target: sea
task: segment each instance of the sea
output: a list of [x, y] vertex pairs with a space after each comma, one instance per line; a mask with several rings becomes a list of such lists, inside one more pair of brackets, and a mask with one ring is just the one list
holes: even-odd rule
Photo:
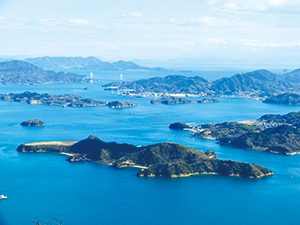
[[[0, 200], [0, 225], [31, 225], [36, 218], [42, 224], [56, 224], [55, 218], [67, 225], [166, 225], [198, 224], [213, 225], [226, 224], [263, 225], [286, 224], [291, 225], [300, 223], [300, 155], [287, 156], [260, 151], [248, 150], [219, 145], [213, 140], [188, 137], [190, 131], [175, 131], [168, 128], [172, 122], [186, 122], [194, 125], [230, 121], [256, 120], [265, 114], [284, 114], [294, 111], [300, 111], [300, 106], [293, 106], [266, 104], [259, 101], [240, 98], [219, 98], [220, 103], [162, 105], [150, 104], [151, 98], [132, 98], [105, 91], [102, 85], [119, 79], [122, 72], [124, 81], [128, 81], [175, 74], [190, 76], [201, 76], [210, 80], [230, 76], [241, 71], [236, 70], [174, 71], [149, 72], [145, 71], [107, 71], [69, 70], [65, 69], [66, 72], [74, 72], [88, 76], [91, 71], [99, 82], [79, 84], [13, 85], [0, 85], [0, 93], [19, 93], [27, 91], [57, 95], [72, 94], [103, 101], [121, 100], [137, 103], [137, 107], [118, 109], [113, 109], [103, 106], [78, 108], [37, 105], [8, 101], [0, 101], [0, 193], [7, 196], [8, 200]], [[212, 150], [216, 152], [219, 158], [259, 164], [274, 171], [274, 176], [255, 179], [217, 175], [200, 175], [183, 178], [140, 178], [136, 176], [139, 168], [130, 168], [116, 169], [111, 166], [93, 162], [67, 162], [65, 155], [46, 153], [20, 153], [16, 151], [18, 146], [28, 142], [51, 141], [78, 141], [86, 138], [91, 134], [107, 142], [128, 143], [136, 145], [148, 145], [163, 142], [173, 142], [195, 148], [200, 151]], [[20, 123], [30, 119], [39, 119], [46, 123], [46, 127], [21, 127]]]

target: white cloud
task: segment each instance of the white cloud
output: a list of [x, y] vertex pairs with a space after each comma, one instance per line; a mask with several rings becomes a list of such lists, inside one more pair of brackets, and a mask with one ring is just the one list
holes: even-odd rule
[[291, 11], [295, 11], [295, 7], [298, 8], [300, 7], [300, 1], [296, 0], [244, 0], [209, 0], [208, 5], [213, 7], [216, 8], [231, 11], [239, 11], [252, 10], [257, 11], [276, 10]]
[[39, 19], [40, 24], [47, 26], [56, 26], [61, 24], [61, 21], [55, 20], [57, 19], [44, 18], [43, 19]]
[[78, 19], [71, 19], [67, 22], [69, 22], [69, 24], [74, 25], [84, 26], [89, 24], [89, 21], [88, 20]]
[[181, 21], [177, 19], [173, 18], [170, 18], [169, 22], [172, 23], [177, 24], [181, 24]]
[[0, 15], [0, 19], [3, 20], [4, 20], [4, 16]]
[[133, 12], [132, 11], [131, 16], [136, 17], [143, 17], [144, 16], [143, 13], [139, 12]]

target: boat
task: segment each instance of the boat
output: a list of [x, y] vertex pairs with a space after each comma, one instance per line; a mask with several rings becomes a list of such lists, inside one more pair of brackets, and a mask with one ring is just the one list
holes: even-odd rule
[[6, 198], [8, 197], [3, 195], [3, 194], [1, 195], [0, 196], [0, 200], [8, 199]]

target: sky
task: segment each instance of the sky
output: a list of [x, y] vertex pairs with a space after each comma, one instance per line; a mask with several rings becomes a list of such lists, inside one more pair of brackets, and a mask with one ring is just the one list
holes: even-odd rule
[[131, 60], [135, 59], [153, 61], [178, 60], [217, 64], [231, 64], [238, 63], [269, 65], [297, 66], [300, 61], [300, 0], [162, 0], [129, 0], [125, 1], [113, 0], [0, 0], [0, 57], [11, 56], [37, 57], [42, 56], [96, 56], [103, 60]]

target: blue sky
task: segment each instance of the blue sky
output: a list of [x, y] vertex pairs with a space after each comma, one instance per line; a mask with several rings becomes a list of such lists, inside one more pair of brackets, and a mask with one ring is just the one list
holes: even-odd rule
[[39, 56], [96, 56], [106, 60], [113, 60], [122, 59], [126, 60], [137, 59], [165, 60], [172, 59], [193, 59], [200, 62], [241, 63], [242, 62], [268, 64], [297, 65], [300, 60], [300, 0], [162, 0], [129, 0], [125, 1], [115, 0], [85, 0], [0, 0], [0, 55], [5, 56], [23, 55], [32, 57]]

